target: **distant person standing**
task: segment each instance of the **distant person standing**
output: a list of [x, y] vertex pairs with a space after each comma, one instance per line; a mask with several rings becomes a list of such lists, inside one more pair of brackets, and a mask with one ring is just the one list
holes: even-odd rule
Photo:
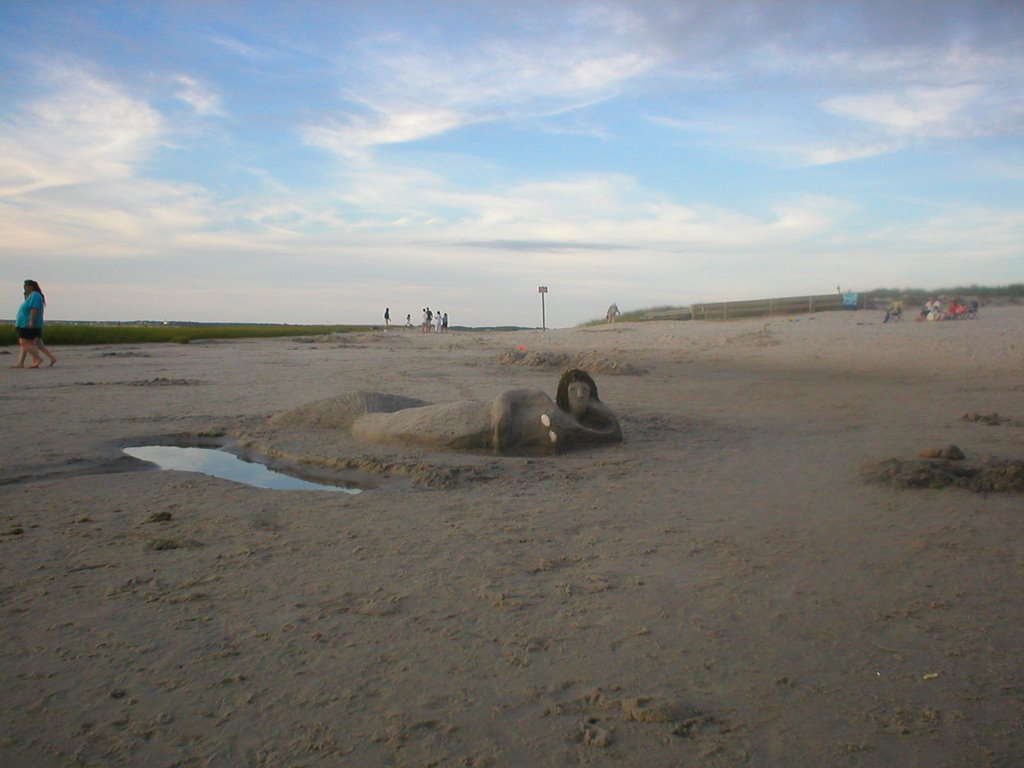
[[439, 310], [435, 316], [434, 320], [435, 330], [437, 333], [441, 333], [442, 329], [442, 323], [443, 319], [442, 314]]
[[442, 331], [446, 333], [448, 330], [448, 314], [444, 312], [443, 316], [442, 327]]
[[14, 367], [23, 367], [26, 356], [32, 357], [33, 362], [28, 368], [40, 368], [42, 361], [41, 352], [47, 356], [52, 367], [57, 361], [55, 357], [45, 346], [42, 341], [43, 317], [45, 298], [38, 283], [33, 280], [25, 280], [23, 285], [24, 299], [17, 312], [15, 323], [16, 333], [19, 339], [20, 353], [18, 362]]
[[412, 328], [413, 327], [411, 321], [411, 313], [407, 313], [406, 323], [406, 327], [408, 328]]
[[386, 307], [384, 314], [385, 328], [388, 329], [390, 324], [390, 309]]

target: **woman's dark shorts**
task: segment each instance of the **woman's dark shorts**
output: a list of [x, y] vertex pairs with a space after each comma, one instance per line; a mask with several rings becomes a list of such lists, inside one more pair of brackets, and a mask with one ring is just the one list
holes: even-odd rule
[[42, 328], [17, 327], [16, 330], [18, 337], [25, 340], [34, 340], [42, 336]]

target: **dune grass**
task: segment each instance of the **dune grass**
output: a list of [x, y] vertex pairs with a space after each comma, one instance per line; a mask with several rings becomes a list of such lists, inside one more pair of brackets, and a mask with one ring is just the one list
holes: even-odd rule
[[[368, 326], [334, 325], [310, 325], [306, 326], [261, 324], [159, 325], [135, 324], [112, 325], [51, 322], [45, 325], [44, 336], [47, 345], [103, 345], [161, 343], [188, 343], [194, 341], [218, 339], [245, 339], [304, 336], [314, 336], [368, 330]], [[7, 345], [17, 344], [17, 337], [12, 325], [0, 326], [0, 344]]]

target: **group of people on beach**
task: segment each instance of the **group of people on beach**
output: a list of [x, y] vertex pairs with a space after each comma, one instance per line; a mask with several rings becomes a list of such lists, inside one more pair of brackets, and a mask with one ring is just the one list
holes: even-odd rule
[[[29, 279], [23, 282], [24, 299], [17, 312], [15, 323], [15, 330], [19, 344], [19, 358], [13, 368], [41, 368], [45, 356], [51, 366], [56, 365], [57, 359], [43, 342], [42, 334], [44, 322], [45, 297], [37, 281]], [[32, 363], [26, 366], [24, 361], [31, 357]]]
[[[937, 297], [925, 301], [916, 319], [916, 322], [960, 319], [976, 317], [979, 309], [979, 303], [976, 299], [966, 303], [959, 298], [954, 298], [945, 309]], [[903, 300], [894, 300], [887, 308], [883, 323], [900, 320], [903, 316]]]
[[[424, 333], [435, 331], [439, 333], [447, 332], [448, 328], [448, 315], [439, 311], [435, 313], [428, 307], [421, 309], [422, 314], [421, 329]], [[384, 312], [385, 331], [390, 328], [391, 320], [390, 309], [388, 306]], [[412, 328], [411, 314], [406, 314], [405, 328]]]
[[[428, 307], [421, 309], [421, 329], [423, 333], [434, 332], [447, 332], [448, 328], [448, 314], [439, 311], [435, 312]], [[390, 308], [388, 307], [384, 312], [385, 330], [389, 329], [391, 322]], [[405, 328], [412, 328], [411, 314], [406, 314]]]
[[917, 319], [918, 323], [924, 321], [953, 320], [976, 316], [979, 308], [979, 302], [975, 299], [968, 304], [957, 298], [953, 299], [945, 309], [939, 299], [933, 298], [923, 304]]

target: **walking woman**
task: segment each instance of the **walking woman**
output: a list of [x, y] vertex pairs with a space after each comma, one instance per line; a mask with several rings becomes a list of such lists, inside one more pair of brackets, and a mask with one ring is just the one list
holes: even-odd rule
[[42, 354], [46, 355], [52, 366], [57, 362], [56, 358], [46, 347], [42, 340], [43, 316], [45, 298], [38, 283], [34, 280], [24, 280], [24, 300], [17, 312], [15, 327], [19, 341], [20, 353], [18, 362], [14, 367], [23, 367], [26, 355], [32, 358], [33, 362], [28, 368], [40, 368], [42, 361]]

